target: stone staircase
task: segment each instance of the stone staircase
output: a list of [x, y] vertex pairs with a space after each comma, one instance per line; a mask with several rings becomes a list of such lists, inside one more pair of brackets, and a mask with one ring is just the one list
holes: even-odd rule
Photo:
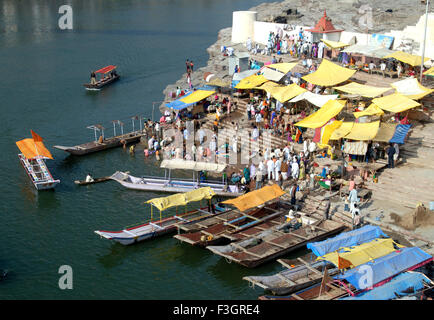
[[[230, 145], [232, 144], [232, 140], [236, 133], [235, 129], [231, 122], [238, 123], [239, 128], [238, 139], [238, 147], [249, 145], [251, 138], [250, 134], [248, 135], [241, 135], [243, 129], [251, 129], [251, 125], [255, 124], [255, 120], [248, 121], [246, 108], [247, 104], [247, 99], [235, 99], [237, 106], [235, 111], [231, 112], [230, 116], [225, 115], [220, 121], [219, 132], [219, 139], [225, 138]], [[263, 134], [260, 138], [260, 150], [264, 151], [262, 146], [269, 146], [273, 149], [278, 147], [283, 148], [287, 142], [285, 137], [282, 137], [273, 135]], [[213, 125], [212, 121], [205, 121], [204, 128], [211, 130], [213, 129]], [[210, 115], [211, 119], [214, 119], [215, 114]]]
[[426, 123], [428, 124], [416, 126], [417, 127], [412, 128], [408, 138], [406, 142], [402, 147], [400, 153], [407, 163], [409, 163], [423, 167], [434, 169], [434, 123]]
[[434, 201], [434, 123], [429, 123], [424, 125], [419, 125], [412, 129], [406, 142], [400, 149], [400, 158], [402, 158], [404, 163], [392, 169], [385, 168], [379, 175], [378, 183], [368, 182], [367, 187], [373, 191], [372, 199], [376, 200], [387, 201], [405, 206], [411, 208], [415, 208], [418, 203], [422, 203], [427, 207], [430, 201]]

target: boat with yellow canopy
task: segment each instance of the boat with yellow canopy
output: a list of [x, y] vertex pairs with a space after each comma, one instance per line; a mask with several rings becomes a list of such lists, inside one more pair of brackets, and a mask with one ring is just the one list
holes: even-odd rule
[[[118, 242], [124, 245], [128, 245], [145, 240], [157, 237], [175, 231], [180, 223], [185, 224], [197, 222], [227, 209], [213, 204], [211, 200], [217, 194], [209, 187], [204, 187], [188, 192], [175, 194], [170, 196], [151, 199], [145, 202], [151, 205], [150, 213], [151, 217], [149, 221], [146, 221], [119, 231], [106, 231], [100, 230], [94, 232], [104, 238]], [[203, 200], [208, 200], [208, 208], [202, 208], [187, 212], [187, 204], [193, 202], [200, 202]], [[177, 214], [163, 219], [162, 212], [173, 207], [177, 207]], [[154, 206], [159, 212], [159, 219], [154, 219]], [[178, 214], [178, 207], [185, 207], [184, 213]]]
[[44, 161], [44, 159], [53, 159], [53, 158], [50, 152], [43, 143], [43, 139], [31, 129], [32, 138], [23, 139], [15, 143], [21, 152], [18, 156], [31, 181], [37, 190], [53, 189], [60, 181], [53, 178]]

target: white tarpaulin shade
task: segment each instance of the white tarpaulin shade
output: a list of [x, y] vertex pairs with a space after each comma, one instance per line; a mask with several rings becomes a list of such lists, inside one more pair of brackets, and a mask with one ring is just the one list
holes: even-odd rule
[[336, 100], [338, 97], [338, 95], [325, 95], [315, 94], [309, 91], [307, 91], [288, 101], [291, 102], [297, 102], [302, 100], [306, 100], [318, 107], [321, 107], [330, 100]]
[[226, 167], [226, 164], [213, 163], [203, 162], [198, 162], [189, 160], [177, 159], [173, 159], [169, 160], [163, 160], [160, 167], [166, 169], [183, 169], [197, 171], [210, 171], [219, 173], [223, 172]]
[[281, 72], [273, 70], [269, 68], [264, 68], [263, 71], [263, 75], [266, 79], [271, 81], [278, 82], [285, 76], [285, 74]]
[[242, 72], [236, 73], [234, 73], [233, 76], [232, 80], [236, 81], [240, 81], [245, 78], [254, 74], [258, 72], [258, 70], [247, 70]]
[[393, 51], [385, 48], [371, 45], [367, 45], [355, 44], [344, 49], [343, 52], [348, 53], [356, 53], [364, 55], [370, 57], [382, 58], [387, 55], [388, 55], [394, 52]]
[[409, 78], [402, 80], [392, 83], [391, 86], [396, 89], [397, 92], [408, 97], [408, 98], [417, 100], [422, 98], [427, 95], [432, 93], [434, 90], [432, 89], [427, 88], [421, 85], [417, 79], [413, 78]]

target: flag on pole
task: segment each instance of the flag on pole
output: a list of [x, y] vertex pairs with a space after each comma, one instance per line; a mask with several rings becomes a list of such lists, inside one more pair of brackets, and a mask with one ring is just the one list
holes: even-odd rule
[[32, 130], [30, 130], [32, 135], [32, 137], [35, 142], [39, 141], [42, 142], [43, 140], [41, 136], [40, 136]]

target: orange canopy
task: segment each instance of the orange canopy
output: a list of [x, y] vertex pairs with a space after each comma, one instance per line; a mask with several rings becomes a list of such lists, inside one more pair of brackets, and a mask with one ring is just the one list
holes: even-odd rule
[[37, 157], [38, 156], [44, 157], [46, 158], [53, 159], [52, 155], [44, 145], [42, 141], [35, 141], [34, 139], [28, 138], [29, 139], [24, 139], [16, 142], [16, 144], [24, 156], [28, 159], [32, 159]]
[[234, 205], [238, 210], [243, 211], [256, 207], [281, 196], [285, 193], [278, 185], [274, 184], [270, 186], [266, 186], [262, 188], [245, 194], [241, 196], [234, 199], [227, 200], [221, 203]]

